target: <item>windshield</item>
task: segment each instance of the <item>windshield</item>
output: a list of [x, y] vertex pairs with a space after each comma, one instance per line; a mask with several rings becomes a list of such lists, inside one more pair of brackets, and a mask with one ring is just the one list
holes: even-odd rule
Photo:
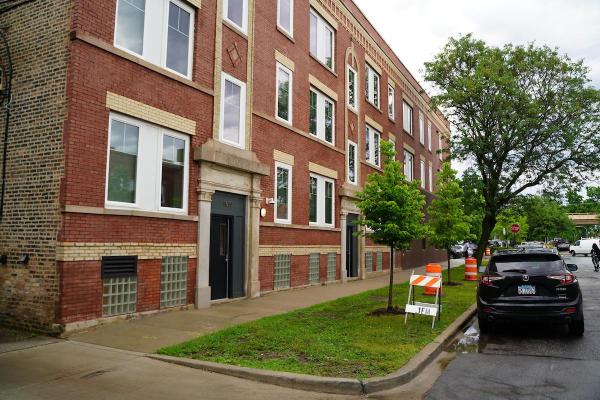
[[492, 259], [489, 265], [489, 271], [502, 273], [505, 272], [517, 272], [525, 274], [531, 274], [556, 272], [560, 272], [564, 270], [564, 262], [558, 255], [552, 254], [537, 254], [535, 255], [510, 255], [500, 256]]

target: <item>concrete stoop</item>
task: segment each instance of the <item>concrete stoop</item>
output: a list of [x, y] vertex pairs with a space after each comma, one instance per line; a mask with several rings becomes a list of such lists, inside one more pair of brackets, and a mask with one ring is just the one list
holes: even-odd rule
[[152, 354], [146, 356], [152, 359], [202, 370], [284, 387], [309, 391], [333, 394], [356, 395], [373, 393], [388, 390], [407, 383], [418, 375], [440, 354], [443, 349], [476, 313], [476, 305], [472, 305], [429, 344], [425, 347], [405, 365], [397, 371], [386, 376], [362, 380], [347, 378], [333, 378], [249, 368], [197, 360], [167, 356]]

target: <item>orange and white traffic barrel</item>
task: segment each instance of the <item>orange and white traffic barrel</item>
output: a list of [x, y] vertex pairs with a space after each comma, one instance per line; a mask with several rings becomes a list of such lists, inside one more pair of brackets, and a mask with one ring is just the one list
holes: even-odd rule
[[[442, 268], [440, 264], [434, 263], [430, 263], [426, 265], [426, 275], [429, 277], [433, 277], [440, 278], [441, 280], [442, 274]], [[424, 294], [426, 295], [435, 296], [437, 292], [437, 289], [433, 287], [429, 287], [425, 286], [424, 289]]]
[[465, 262], [465, 278], [463, 278], [467, 281], [477, 281], [478, 279], [478, 273], [477, 260], [474, 258], [467, 258]]

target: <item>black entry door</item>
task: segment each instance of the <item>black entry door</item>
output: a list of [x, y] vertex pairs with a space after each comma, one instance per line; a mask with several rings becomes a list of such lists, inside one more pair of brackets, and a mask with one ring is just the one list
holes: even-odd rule
[[223, 299], [229, 297], [229, 285], [231, 270], [230, 266], [233, 261], [231, 256], [232, 240], [232, 216], [212, 215], [211, 220], [211, 236], [209, 278], [209, 282], [211, 289], [211, 300]]
[[346, 245], [346, 269], [348, 277], [358, 277], [358, 237], [356, 236], [357, 228], [356, 222], [358, 218], [358, 216], [354, 214], [349, 214], [347, 218]]

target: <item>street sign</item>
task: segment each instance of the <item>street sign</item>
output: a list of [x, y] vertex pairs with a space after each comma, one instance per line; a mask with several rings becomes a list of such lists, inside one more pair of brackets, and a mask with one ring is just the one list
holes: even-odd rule
[[511, 227], [511, 232], [515, 234], [520, 232], [521, 228], [519, 224], [512, 224]]
[[[428, 276], [422, 275], [414, 275], [414, 270], [410, 278], [410, 284], [408, 298], [405, 310], [405, 325], [407, 322], [408, 314], [415, 314], [433, 317], [432, 328], [433, 330], [437, 316], [438, 320], [441, 313], [441, 305], [440, 303], [441, 299], [442, 281], [441, 277]], [[430, 303], [416, 302], [414, 299], [414, 287], [417, 286], [436, 289], [435, 303]]]

